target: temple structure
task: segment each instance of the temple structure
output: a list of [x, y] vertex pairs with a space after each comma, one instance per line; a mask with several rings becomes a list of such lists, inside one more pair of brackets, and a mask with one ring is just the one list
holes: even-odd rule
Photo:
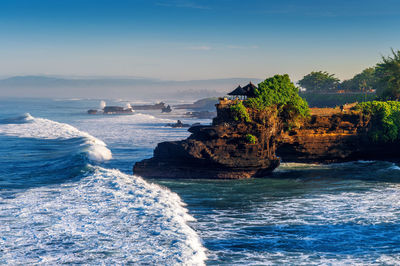
[[257, 87], [253, 84], [250, 82], [249, 84], [244, 87], [242, 87], [239, 85], [236, 89], [229, 93], [228, 94], [229, 98], [232, 99], [237, 99], [244, 100], [248, 98], [251, 98], [256, 97], [256, 93]]

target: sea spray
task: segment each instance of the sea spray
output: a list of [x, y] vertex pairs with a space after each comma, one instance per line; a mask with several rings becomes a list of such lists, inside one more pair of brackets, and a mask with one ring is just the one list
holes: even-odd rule
[[[195, 220], [189, 214], [179, 196], [168, 189], [145, 181], [141, 177], [124, 174], [119, 171], [86, 164], [80, 154], [84, 154], [93, 163], [111, 159], [111, 152], [103, 141], [70, 125], [46, 119], [33, 117], [28, 114], [8, 123], [0, 124], [0, 140], [10, 144], [20, 152], [12, 152], [13, 156], [11, 163], [19, 163], [11, 177], [6, 169], [6, 176], [0, 176], [2, 180], [13, 182], [12, 178], [18, 179], [19, 184], [24, 186], [9, 191], [1, 191], [2, 205], [0, 209], [0, 264], [61, 264], [65, 263], [78, 264], [134, 264], [203, 265], [206, 258], [205, 249], [197, 233], [187, 223]], [[81, 162], [73, 167], [80, 167], [80, 171], [68, 172], [77, 174], [73, 178], [59, 179], [53, 178], [64, 173], [73, 162]], [[32, 174], [41, 178], [36, 186], [32, 186]], [[49, 166], [53, 172], [49, 174], [33, 171], [42, 169], [47, 172]], [[29, 171], [27, 175], [17, 171]], [[30, 152], [29, 148], [40, 148]], [[29, 160], [30, 167], [25, 167]]]
[[101, 110], [105, 108], [106, 106], [106, 102], [102, 100], [100, 103], [100, 108]]
[[132, 108], [130, 103], [126, 103], [125, 105], [125, 109], [131, 109]]
[[95, 167], [78, 182], [32, 189], [13, 198], [3, 200], [3, 206], [0, 210], [0, 245], [3, 251], [0, 255], [0, 262], [12, 264], [61, 264], [65, 263], [72, 264], [86, 263], [95, 264], [127, 264], [178, 265], [203, 265], [206, 258], [205, 250], [196, 232], [188, 226], [187, 222], [195, 220], [188, 213], [178, 195], [167, 189], [154, 184], [149, 184], [140, 177], [127, 175], [115, 170]]
[[111, 151], [106, 146], [104, 142], [92, 136], [85, 132], [80, 131], [74, 127], [65, 123], [61, 123], [46, 119], [33, 117], [28, 113], [23, 116], [23, 118], [17, 118], [14, 120], [26, 122], [15, 124], [11, 123], [5, 124], [0, 124], [0, 134], [10, 136], [14, 136], [24, 138], [51, 139], [61, 139], [84, 138], [87, 145], [82, 146], [84, 152], [87, 152], [89, 159], [97, 162], [110, 160], [112, 157]]

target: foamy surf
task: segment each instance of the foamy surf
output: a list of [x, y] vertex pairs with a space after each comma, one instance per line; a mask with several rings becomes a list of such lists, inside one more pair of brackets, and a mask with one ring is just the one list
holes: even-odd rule
[[161, 118], [148, 114], [137, 113], [133, 115], [107, 116], [102, 115], [94, 116], [90, 116], [85, 119], [82, 119], [75, 122], [78, 128], [108, 143], [123, 143], [124, 148], [127, 146], [132, 147], [155, 146], [160, 142], [180, 139], [188, 137], [190, 134], [187, 130], [187, 128], [178, 128], [164, 127], [168, 123], [175, 123], [176, 120]]
[[112, 158], [112, 154], [104, 142], [96, 138], [85, 132], [83, 132], [70, 125], [53, 121], [48, 119], [40, 118], [35, 118], [28, 113], [23, 116], [7, 120], [8, 123], [0, 124], [0, 135], [13, 136], [23, 138], [52, 139], [62, 139], [83, 138], [85, 139], [84, 152], [87, 152], [89, 160], [99, 162], [109, 160]]
[[[0, 213], [0, 264], [22, 265], [35, 264], [53, 265], [58, 264], [152, 264], [175, 265], [204, 265], [206, 254], [200, 238], [187, 223], [195, 220], [189, 214], [179, 196], [166, 188], [153, 184], [149, 184], [140, 177], [124, 174], [117, 170], [112, 170], [86, 164], [86, 160], [81, 155], [82, 153], [93, 162], [103, 161], [111, 159], [111, 152], [104, 142], [70, 125], [36, 117], [27, 114], [21, 117], [9, 119], [0, 124], [0, 136], [18, 151], [12, 152], [11, 165], [0, 179], [8, 184], [9, 191], [0, 191], [1, 204]], [[59, 179], [53, 177], [63, 175], [67, 171], [68, 175]], [[80, 170], [68, 172], [71, 167]], [[32, 180], [31, 175], [39, 176]]]
[[0, 253], [0, 263], [17, 264], [70, 264], [88, 263], [93, 265], [110, 264], [193, 265], [203, 265], [206, 258], [205, 250], [198, 235], [186, 222], [193, 220], [178, 195], [160, 186], [147, 183], [141, 177], [127, 175], [118, 171], [95, 167], [93, 171], [77, 183], [69, 183], [55, 186], [34, 188], [11, 199], [2, 200], [3, 206], [0, 210], [0, 245], [3, 249]]

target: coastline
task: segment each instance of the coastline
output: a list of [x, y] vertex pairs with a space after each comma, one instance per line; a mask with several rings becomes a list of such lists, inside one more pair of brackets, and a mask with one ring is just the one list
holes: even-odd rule
[[[252, 122], [233, 119], [230, 107], [234, 102], [220, 98], [220, 102], [216, 105], [217, 115], [211, 126], [198, 126], [188, 129], [192, 134], [185, 140], [159, 143], [155, 150], [152, 158], [134, 164], [133, 173], [150, 178], [188, 178], [211, 179], [236, 179], [260, 177], [265, 177], [278, 167], [281, 161], [299, 163], [315, 163], [319, 164], [358, 161], [359, 160], [375, 160], [396, 161], [400, 153], [400, 143], [384, 143], [372, 141], [369, 135], [374, 122], [370, 115], [354, 109], [355, 104], [345, 106], [342, 111], [338, 108], [310, 108], [310, 118], [304, 119], [294, 128], [286, 129], [274, 111], [266, 112], [258, 112], [247, 109]], [[246, 138], [250, 133], [257, 141], [250, 144]]]

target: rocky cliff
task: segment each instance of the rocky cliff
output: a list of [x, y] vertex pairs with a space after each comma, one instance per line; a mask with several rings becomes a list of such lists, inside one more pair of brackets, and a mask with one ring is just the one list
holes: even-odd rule
[[400, 155], [400, 145], [397, 143], [378, 143], [372, 142], [368, 134], [371, 129], [371, 117], [364, 115], [361, 112], [349, 111], [345, 113], [338, 113], [326, 115], [313, 115], [299, 128], [284, 132], [280, 136], [278, 146], [276, 153], [284, 162], [321, 163], [326, 163], [341, 162], [359, 160], [396, 160]]
[[[217, 107], [217, 115], [211, 126], [196, 126], [189, 129], [192, 134], [187, 140], [161, 143], [155, 149], [153, 158], [144, 160], [135, 164], [134, 169], [135, 173], [145, 177], [186, 178], [245, 178], [265, 176], [279, 165], [279, 159], [275, 156], [276, 144], [276, 137], [280, 131], [280, 124], [275, 115], [267, 112], [259, 113], [250, 113], [253, 122], [234, 121], [228, 103], [221, 102]], [[250, 142], [248, 138], [249, 134], [255, 138]]]
[[[221, 102], [217, 107], [217, 115], [211, 126], [199, 126], [188, 129], [192, 134], [187, 140], [160, 143], [155, 150], [153, 158], [144, 160], [135, 164], [134, 172], [145, 177], [186, 178], [245, 178], [266, 176], [279, 166], [280, 160], [287, 162], [322, 163], [340, 162], [356, 160], [391, 160], [400, 157], [400, 145], [396, 143], [385, 144], [372, 142], [368, 134], [371, 127], [371, 117], [358, 112], [348, 110], [344, 112], [336, 111], [326, 114], [313, 115], [300, 123], [297, 127], [290, 130], [286, 127], [274, 110], [259, 112], [248, 110], [251, 122], [233, 119], [232, 111], [229, 107], [229, 102]], [[255, 138], [249, 138], [249, 134]]]

